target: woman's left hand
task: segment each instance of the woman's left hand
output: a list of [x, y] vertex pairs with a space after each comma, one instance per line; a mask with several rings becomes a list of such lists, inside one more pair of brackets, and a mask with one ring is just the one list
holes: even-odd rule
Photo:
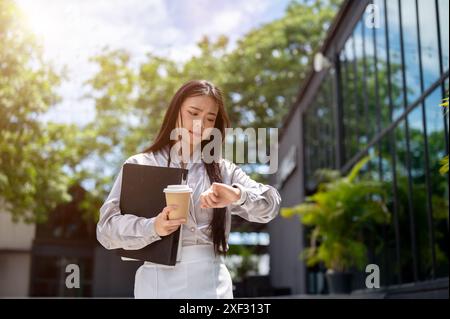
[[225, 207], [239, 199], [241, 195], [240, 189], [231, 186], [226, 184], [220, 183], [213, 183], [209, 189], [203, 192], [200, 196], [201, 208], [220, 208]]

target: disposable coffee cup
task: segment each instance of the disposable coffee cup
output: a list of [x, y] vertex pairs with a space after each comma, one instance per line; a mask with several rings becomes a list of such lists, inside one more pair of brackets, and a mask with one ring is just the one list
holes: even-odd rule
[[169, 185], [163, 190], [166, 198], [166, 206], [172, 205], [176, 205], [178, 207], [170, 211], [168, 215], [169, 219], [179, 219], [183, 218], [187, 221], [190, 203], [190, 197], [193, 190], [187, 185]]

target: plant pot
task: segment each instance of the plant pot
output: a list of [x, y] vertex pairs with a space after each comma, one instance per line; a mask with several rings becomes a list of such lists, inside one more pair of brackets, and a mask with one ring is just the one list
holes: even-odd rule
[[326, 277], [329, 289], [330, 294], [348, 294], [351, 292], [352, 280], [352, 273], [348, 272], [327, 272]]

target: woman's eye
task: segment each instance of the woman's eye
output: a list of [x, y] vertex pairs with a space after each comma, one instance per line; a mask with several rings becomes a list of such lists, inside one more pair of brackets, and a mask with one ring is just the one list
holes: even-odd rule
[[216, 120], [212, 119], [207, 120], [210, 122], [214, 122]]
[[198, 114], [199, 113], [190, 112], [189, 110], [189, 114], [193, 116], [197, 116]]

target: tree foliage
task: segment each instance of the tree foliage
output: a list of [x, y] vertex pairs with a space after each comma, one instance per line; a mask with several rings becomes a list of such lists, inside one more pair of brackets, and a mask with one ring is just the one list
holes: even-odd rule
[[22, 23], [21, 15], [17, 8], [12, 1], [0, 1], [0, 167], [0, 199], [2, 203], [2, 210], [9, 210], [16, 219], [24, 218], [29, 221], [44, 219], [46, 215], [57, 203], [68, 199], [67, 188], [70, 181], [67, 175], [63, 171], [63, 167], [73, 151], [61, 145], [59, 136], [65, 128], [52, 124], [45, 124], [39, 120], [41, 115], [48, 111], [50, 106], [56, 103], [60, 98], [54, 93], [54, 87], [60, 84], [62, 74], [55, 71], [53, 67], [42, 59], [42, 51], [31, 34]]
[[17, 217], [29, 220], [43, 219], [60, 202], [70, 200], [67, 190], [73, 184], [90, 184], [89, 195], [81, 205], [88, 215], [95, 216], [111, 185], [112, 180], [124, 159], [143, 150], [155, 137], [171, 97], [184, 82], [193, 79], [208, 79], [222, 88], [225, 94], [226, 106], [234, 127], [278, 127], [297, 95], [299, 86], [310, 69], [311, 58], [323, 39], [326, 31], [342, 0], [323, 0], [311, 2], [291, 2], [283, 17], [252, 30], [233, 45], [225, 35], [214, 39], [204, 37], [198, 44], [200, 53], [181, 63], [149, 51], [145, 61], [139, 65], [132, 64], [133, 58], [126, 50], [106, 48], [90, 60], [98, 66], [98, 72], [87, 81], [84, 98], [95, 101], [95, 121], [84, 126], [60, 124], [42, 121], [42, 116], [61, 100], [54, 91], [65, 77], [42, 57], [41, 49], [29, 31], [22, 25], [20, 13], [13, 1], [0, 1], [0, 168], [0, 196], [9, 210]]

